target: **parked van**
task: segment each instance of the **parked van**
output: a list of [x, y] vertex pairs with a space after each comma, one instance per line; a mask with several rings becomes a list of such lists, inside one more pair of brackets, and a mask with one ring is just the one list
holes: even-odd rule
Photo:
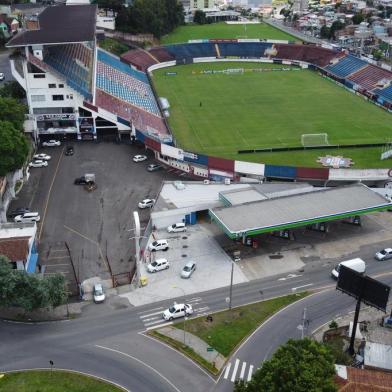
[[332, 270], [331, 274], [333, 278], [338, 279], [340, 266], [342, 265], [355, 271], [362, 274], [366, 271], [366, 262], [359, 258], [354, 258], [356, 259], [353, 259], [341, 262]]
[[167, 230], [169, 233], [184, 232], [186, 231], [186, 228], [185, 223], [181, 222], [182, 223], [176, 223], [172, 225], [168, 226]]
[[19, 215], [14, 218], [14, 221], [18, 223], [34, 222], [38, 222], [40, 221], [40, 217], [38, 213], [39, 212], [26, 212], [26, 213]]

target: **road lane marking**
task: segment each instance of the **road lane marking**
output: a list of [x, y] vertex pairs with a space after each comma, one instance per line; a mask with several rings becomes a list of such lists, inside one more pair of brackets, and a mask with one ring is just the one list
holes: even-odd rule
[[152, 313], [140, 316], [139, 316], [141, 319], [152, 316], [160, 314], [162, 315], [163, 311], [162, 313], [162, 310]]
[[[150, 326], [157, 324], [166, 324], [163, 319], [160, 319], [146, 323], [143, 324], [147, 327]], [[158, 327], [157, 325], [155, 328]]]
[[251, 379], [253, 371], [254, 366], [252, 365], [250, 365], [247, 378], [248, 383]]
[[313, 283], [309, 283], [309, 284], [304, 285], [292, 288], [291, 289], [292, 291], [296, 291], [298, 289], [307, 287], [312, 286], [313, 286]]
[[231, 381], [234, 382], [235, 380], [236, 374], [239, 366], [240, 360], [238, 359], [236, 359], [234, 366], [233, 372], [232, 374]]
[[227, 379], [231, 368], [231, 361], [226, 367], [224, 375], [224, 379]]
[[114, 352], [120, 355], [130, 358], [143, 365], [154, 372], [160, 377], [168, 383], [172, 388], [178, 392], [181, 392], [175, 385], [162, 374], [157, 370], [143, 361], [129, 354], [122, 352], [118, 350], [103, 346], [97, 345], [95, 345], [95, 347]]
[[58, 160], [54, 175], [51, 182], [48, 192], [45, 205], [44, 207], [44, 211], [43, 215], [39, 229], [38, 237], [38, 241], [40, 241], [45, 221], [49, 202], [51, 194], [55, 179], [56, 179], [58, 170], [61, 162], [65, 146], [63, 146], [60, 156]]
[[239, 378], [242, 379], [244, 379], [244, 377], [246, 366], [246, 362], [243, 362]]
[[147, 328], [146, 327], [146, 331], [147, 331], [158, 328], [171, 325], [174, 323], [172, 322], [169, 322], [165, 323], [157, 325], [151, 326]]
[[139, 312], [136, 314], [141, 314], [149, 312], [154, 311], [161, 309], [164, 309], [164, 307], [159, 307], [155, 308]]

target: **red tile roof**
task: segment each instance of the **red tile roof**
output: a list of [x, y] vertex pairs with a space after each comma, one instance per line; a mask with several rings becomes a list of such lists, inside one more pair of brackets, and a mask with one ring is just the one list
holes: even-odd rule
[[14, 262], [19, 261], [26, 261], [28, 255], [29, 249], [29, 241], [30, 237], [18, 237], [15, 238], [0, 239], [0, 255], [3, 255], [10, 259], [10, 261]]
[[339, 392], [392, 392], [392, 373], [388, 372], [375, 371], [371, 370], [347, 367], [347, 380], [344, 380], [337, 376], [337, 383], [339, 386]]

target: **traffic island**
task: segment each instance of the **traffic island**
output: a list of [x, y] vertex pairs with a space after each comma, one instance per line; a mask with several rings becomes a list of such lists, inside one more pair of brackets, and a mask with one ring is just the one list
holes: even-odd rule
[[99, 378], [77, 372], [52, 369], [54, 370], [40, 370], [22, 371], [8, 372], [0, 375], [0, 392], [6, 391], [19, 392], [31, 391], [48, 392], [88, 392], [92, 391], [97, 392], [125, 392], [126, 389]]
[[183, 322], [149, 331], [150, 335], [163, 341], [189, 357], [214, 375], [218, 374], [225, 364], [226, 360], [239, 345], [256, 329], [271, 316], [285, 307], [309, 295], [309, 291], [289, 295], [234, 308], [205, 316], [185, 321], [185, 334]]

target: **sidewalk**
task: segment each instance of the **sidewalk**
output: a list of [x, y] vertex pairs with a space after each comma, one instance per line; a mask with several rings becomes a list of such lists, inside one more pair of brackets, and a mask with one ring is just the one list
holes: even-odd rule
[[[213, 348], [211, 352], [206, 349], [211, 347], [208, 344], [196, 336], [190, 333], [185, 332], [185, 344], [201, 357], [210, 363], [214, 365], [216, 369], [221, 370], [224, 365], [227, 359]], [[156, 331], [181, 343], [184, 343], [184, 331], [171, 326], [167, 326], [156, 330]]]

